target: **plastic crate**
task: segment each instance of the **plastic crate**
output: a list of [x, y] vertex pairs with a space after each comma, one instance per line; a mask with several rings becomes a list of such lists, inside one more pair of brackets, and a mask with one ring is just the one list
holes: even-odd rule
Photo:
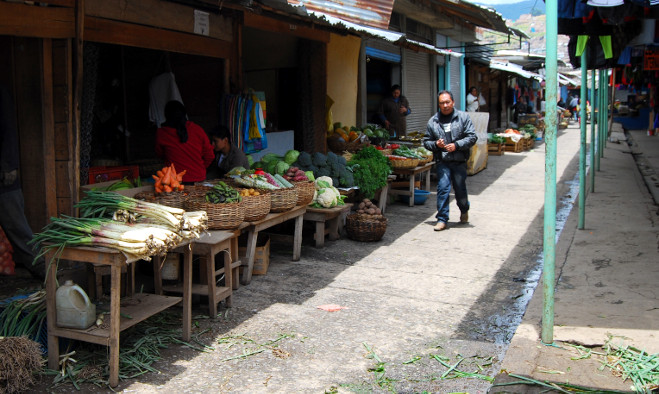
[[139, 166], [134, 165], [132, 166], [102, 166], [89, 168], [88, 184], [94, 184], [108, 181], [119, 180], [126, 176], [131, 180], [139, 177]]

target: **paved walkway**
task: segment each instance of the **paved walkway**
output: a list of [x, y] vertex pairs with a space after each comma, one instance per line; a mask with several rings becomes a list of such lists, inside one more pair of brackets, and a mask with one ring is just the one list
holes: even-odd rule
[[[543, 303], [543, 292], [540, 284], [529, 305], [522, 323], [516, 331], [502, 365], [502, 370], [538, 380], [572, 384], [600, 389], [629, 391], [632, 384], [629, 379], [624, 382], [607, 368], [600, 370], [600, 358], [574, 359], [580, 357], [578, 349], [570, 344], [598, 349], [610, 338], [613, 345], [630, 345], [654, 354], [659, 353], [659, 216], [659, 136], [648, 136], [646, 131], [628, 131], [626, 140], [619, 124], [613, 124], [611, 140], [621, 143], [609, 142], [600, 161], [600, 170], [596, 172], [594, 192], [589, 192], [586, 199], [585, 229], [577, 231], [578, 207], [573, 209], [558, 245], [556, 259], [557, 283], [555, 297], [554, 346], [543, 345], [540, 340]], [[490, 392], [534, 392], [530, 386], [494, 386]], [[497, 377], [496, 383], [519, 381], [503, 373]]]

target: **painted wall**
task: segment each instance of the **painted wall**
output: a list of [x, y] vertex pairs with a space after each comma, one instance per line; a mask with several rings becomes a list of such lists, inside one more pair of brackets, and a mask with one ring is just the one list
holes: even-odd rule
[[353, 36], [344, 36], [331, 34], [327, 49], [327, 93], [335, 103], [331, 107], [333, 118], [333, 122], [340, 122], [344, 125], [352, 126], [356, 124], [357, 107], [359, 54], [361, 43], [361, 38]]

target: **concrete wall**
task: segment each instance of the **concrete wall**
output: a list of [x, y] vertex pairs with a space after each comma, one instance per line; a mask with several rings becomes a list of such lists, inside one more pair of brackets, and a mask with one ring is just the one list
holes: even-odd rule
[[356, 125], [358, 87], [358, 67], [361, 38], [353, 36], [343, 36], [335, 34], [331, 34], [329, 43], [327, 47], [327, 94], [331, 97], [334, 102], [332, 107], [333, 121], [351, 126]]

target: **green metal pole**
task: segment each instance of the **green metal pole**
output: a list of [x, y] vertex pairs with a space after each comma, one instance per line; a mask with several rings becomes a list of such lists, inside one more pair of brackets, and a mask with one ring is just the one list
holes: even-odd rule
[[557, 92], [558, 88], [557, 73], [557, 0], [546, 0], [546, 83], [545, 150], [545, 183], [544, 206], [544, 230], [543, 251], [544, 255], [543, 272], [543, 313], [541, 339], [544, 344], [553, 344], [554, 309], [555, 275], [556, 223], [556, 174], [557, 118]]
[[608, 139], [609, 133], [609, 88], [609, 69], [604, 70], [603, 83], [603, 118], [602, 116], [603, 124], [603, 132], [602, 149], [603, 147], [602, 157], [604, 157], [604, 151], [607, 146]]
[[[579, 210], [578, 229], [585, 229], [585, 209], [586, 177], [587, 128], [587, 106], [582, 104], [580, 110], [579, 116], [581, 120], [580, 125], [580, 145], [579, 168], [579, 195], [578, 200]], [[581, 56], [581, 79], [580, 96], [582, 101], [585, 105], [587, 95], [587, 46]]]
[[590, 118], [591, 122], [590, 143], [590, 175], [591, 185], [590, 189], [591, 193], [595, 191], [595, 148], [596, 144], [595, 131], [595, 122], [596, 124], [595, 115], [595, 70], [591, 70], [591, 92], [590, 96], [591, 106], [591, 113]]
[[595, 170], [598, 171], [600, 170], [600, 163], [601, 141], [601, 124], [600, 119], [602, 113], [600, 108], [601, 102], [601, 73], [597, 70], [597, 77], [593, 82], [593, 87], [597, 82], [597, 86], [596, 97], [597, 95], [596, 106], [594, 104], [593, 107], [597, 109], [597, 125], [595, 145]]
[[600, 76], [599, 81], [599, 120], [598, 124], [599, 138], [599, 154], [600, 158], [604, 158], [605, 134], [605, 112], [606, 114], [605, 100], [606, 94], [604, 86], [605, 86], [605, 73], [604, 69], [599, 71]]

